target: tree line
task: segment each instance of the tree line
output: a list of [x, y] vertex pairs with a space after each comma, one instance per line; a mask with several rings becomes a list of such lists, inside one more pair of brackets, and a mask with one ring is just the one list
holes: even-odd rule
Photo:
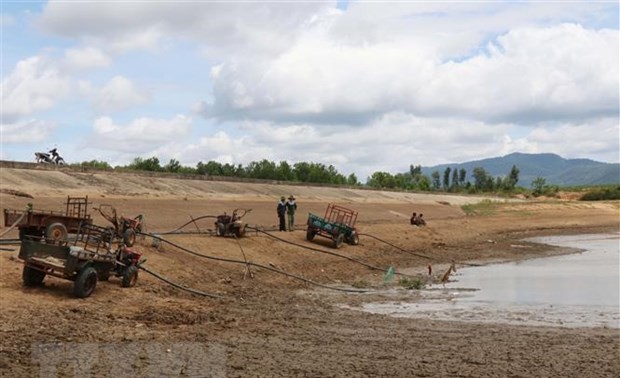
[[252, 161], [248, 165], [221, 163], [214, 161], [204, 163], [200, 160], [195, 167], [182, 166], [178, 160], [172, 158], [167, 164], [162, 165], [157, 157], [145, 158], [137, 157], [129, 165], [112, 167], [106, 162], [94, 160], [76, 164], [80, 167], [110, 170], [123, 170], [163, 172], [187, 174], [244, 178], [326, 184], [346, 185], [353, 186], [361, 185], [356, 175], [352, 173], [346, 176], [338, 172], [334, 166], [311, 162], [299, 162], [292, 165], [285, 161], [275, 162], [264, 159], [260, 161]]
[[[220, 163], [215, 161], [200, 162], [194, 167], [182, 166], [178, 160], [172, 159], [166, 164], [162, 165], [157, 157], [143, 158], [137, 157], [129, 165], [112, 167], [106, 162], [95, 160], [74, 164], [74, 166], [108, 170], [122, 170], [145, 171], [244, 178], [272, 180], [308, 183], [331, 184], [353, 186], [362, 186], [354, 172], [346, 176], [338, 172], [334, 166], [311, 162], [299, 162], [292, 165], [286, 161], [274, 162], [266, 159], [251, 162], [245, 166], [241, 164]], [[372, 188], [382, 189], [421, 191], [434, 191], [474, 193], [487, 192], [512, 192], [516, 189], [519, 178], [519, 170], [514, 164], [510, 171], [504, 176], [492, 176], [482, 167], [475, 167], [469, 176], [467, 170], [447, 167], [443, 172], [435, 171], [429, 176], [423, 174], [421, 165], [410, 165], [408, 172], [394, 174], [382, 171], [373, 172], [367, 179], [365, 185]], [[537, 188], [544, 184], [544, 179], [539, 177]]]
[[374, 188], [382, 188], [427, 191], [464, 192], [472, 193], [481, 192], [511, 192], [515, 190], [519, 179], [519, 170], [514, 164], [509, 172], [504, 176], [493, 176], [481, 167], [474, 168], [471, 177], [474, 182], [469, 182], [467, 169], [461, 168], [460, 169], [448, 167], [442, 172], [436, 170], [431, 173], [430, 177], [422, 173], [422, 167], [411, 165], [409, 171], [405, 173], [400, 173], [393, 175], [388, 172], [374, 172], [368, 180], [367, 185]]

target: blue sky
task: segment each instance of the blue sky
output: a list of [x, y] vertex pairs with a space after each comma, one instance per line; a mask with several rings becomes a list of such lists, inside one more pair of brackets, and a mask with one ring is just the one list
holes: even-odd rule
[[362, 181], [374, 171], [403, 172], [412, 164], [431, 165], [474, 160], [517, 152], [553, 152], [567, 158], [585, 158], [619, 163], [619, 10], [617, 1], [582, 2], [544, 1], [449, 1], [445, 2], [401, 1], [249, 1], [229, 2], [189, 1], [1, 1], [2, 46], [1, 159], [33, 161], [34, 152], [57, 147], [68, 163], [96, 159], [125, 165], [135, 158], [157, 156], [163, 164], [174, 158], [189, 166], [210, 160], [245, 165], [254, 160], [311, 161], [334, 165], [342, 174], [355, 173]]

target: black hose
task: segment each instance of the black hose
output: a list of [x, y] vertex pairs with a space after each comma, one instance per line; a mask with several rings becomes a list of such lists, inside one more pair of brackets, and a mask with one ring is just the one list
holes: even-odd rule
[[[358, 234], [361, 235], [369, 237], [386, 244], [394, 248], [411, 255], [434, 261], [439, 261], [438, 259], [409, 250], [407, 250], [392, 243], [377, 237], [373, 235], [362, 233]], [[459, 263], [460, 265], [473, 266], [481, 266], [483, 265], [471, 263]]]
[[[315, 248], [300, 244], [289, 241], [257, 228], [247, 226], [246, 228], [252, 229], [256, 231], [264, 234], [276, 240], [305, 249], [338, 257], [354, 262], [371, 269], [380, 271], [384, 272], [388, 269], [381, 268], [362, 261], [358, 259], [331, 251]], [[407, 276], [407, 275], [400, 273], [395, 272], [396, 275]]]
[[285, 272], [279, 269], [273, 268], [269, 266], [256, 263], [249, 261], [245, 261], [218, 257], [206, 255], [199, 253], [181, 246], [173, 242], [152, 234], [137, 232], [140, 234], [151, 237], [160, 241], [168, 244], [187, 253], [203, 258], [216, 261], [254, 266], [280, 274], [305, 282], [309, 284], [328, 289], [345, 292], [352, 292], [361, 293], [368, 292], [368, 290], [354, 289], [340, 288], [322, 284], [316, 282], [290, 273]]
[[157, 234], [163, 235], [168, 234], [172, 234], [176, 233], [182, 229], [186, 226], [192, 223], [195, 223], [195, 221], [208, 218], [217, 218], [216, 216], [212, 215], [205, 215], [197, 218], [193, 218], [189, 221], [176, 229], [175, 230], [166, 232], [158, 233]]
[[172, 286], [184, 291], [190, 292], [190, 293], [211, 298], [221, 299], [224, 297], [213, 294], [208, 293], [187, 287], [183, 286], [172, 281], [155, 272], [150, 270], [142, 265], [138, 265], [138, 268], [141, 269], [155, 277], [171, 285]]

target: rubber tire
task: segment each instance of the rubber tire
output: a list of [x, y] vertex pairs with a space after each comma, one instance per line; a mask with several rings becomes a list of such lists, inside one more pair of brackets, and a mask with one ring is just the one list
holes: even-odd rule
[[127, 267], [124, 272], [121, 281], [121, 287], [126, 288], [135, 286], [137, 282], [138, 278], [138, 267], [134, 265], [130, 265], [132, 266]]
[[124, 231], [123, 236], [123, 240], [124, 244], [128, 247], [132, 247], [135, 243], [136, 239], [136, 234], [134, 230], [130, 228]]
[[333, 244], [334, 248], [338, 249], [342, 246], [344, 239], [344, 234], [338, 234], [337, 236], [333, 238]]
[[27, 265], [24, 265], [22, 276], [24, 286], [31, 287], [35, 287], [41, 285], [46, 275], [46, 273], [42, 271], [33, 268]]
[[88, 266], [83, 268], [79, 271], [76, 279], [74, 283], [74, 295], [79, 298], [85, 298], [91, 295], [94, 291], [96, 287], [98, 278], [97, 271], [92, 266]]
[[226, 227], [224, 223], [219, 222], [217, 223], [216, 224], [216, 235], [219, 236], [224, 236], [226, 232]]
[[312, 241], [314, 238], [316, 234], [312, 228], [308, 228], [306, 234], [306, 238], [308, 241]]
[[242, 227], [236, 228], [235, 227], [234, 233], [237, 238], [242, 238], [244, 236], [245, 232], [245, 228], [243, 225]]
[[353, 232], [350, 237], [348, 241], [349, 244], [354, 246], [359, 244], [359, 235], [355, 232]]
[[66, 241], [68, 233], [66, 226], [64, 224], [57, 222], [58, 223], [53, 223], [47, 226], [45, 230], [45, 239], [53, 242], [60, 241]]

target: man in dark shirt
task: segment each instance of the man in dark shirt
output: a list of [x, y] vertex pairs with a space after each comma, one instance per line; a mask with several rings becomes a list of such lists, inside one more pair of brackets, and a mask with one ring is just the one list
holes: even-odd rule
[[285, 219], [287, 207], [286, 206], [285, 197], [281, 196], [279, 203], [278, 201], [277, 212], [279, 220], [279, 231], [286, 231]]

